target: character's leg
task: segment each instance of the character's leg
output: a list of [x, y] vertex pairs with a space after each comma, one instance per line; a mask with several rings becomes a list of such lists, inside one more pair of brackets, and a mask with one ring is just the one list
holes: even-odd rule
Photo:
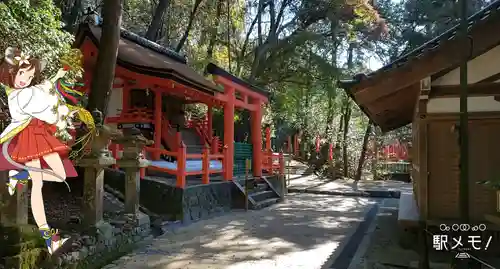
[[64, 166], [59, 154], [57, 153], [51, 153], [42, 157], [43, 159], [51, 169], [46, 170], [53, 171], [56, 175], [60, 176], [58, 177], [47, 173], [43, 173], [43, 180], [46, 181], [60, 182], [66, 179], [66, 172], [64, 168]]
[[[51, 254], [61, 247], [69, 238], [62, 239], [57, 237], [59, 236], [51, 229], [47, 223], [45, 212], [44, 203], [42, 194], [43, 180], [42, 181], [43, 176], [41, 172], [30, 171], [30, 176], [32, 181], [31, 202], [31, 206], [33, 215], [36, 223], [40, 231], [42, 236], [46, 243], [49, 253]], [[26, 166], [41, 168], [40, 160], [38, 159], [26, 163]]]

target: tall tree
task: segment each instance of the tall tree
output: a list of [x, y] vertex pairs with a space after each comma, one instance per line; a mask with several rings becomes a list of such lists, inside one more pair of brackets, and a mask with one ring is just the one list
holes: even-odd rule
[[165, 13], [168, 9], [170, 4], [170, 0], [159, 0], [158, 5], [156, 6], [154, 14], [146, 33], [145, 38], [152, 41], [156, 41], [159, 32], [161, 27], [163, 18]]
[[102, 10], [103, 19], [102, 32], [99, 44], [99, 52], [97, 58], [96, 67], [94, 68], [93, 77], [91, 84], [91, 91], [89, 97], [88, 109], [92, 111], [96, 109], [100, 111], [106, 116], [107, 110], [107, 106], [114, 79], [116, 63], [118, 52], [118, 48], [120, 37], [121, 18], [122, 16], [123, 0], [105, 0]]
[[[352, 113], [352, 102], [348, 96], [346, 96], [344, 104], [343, 120], [343, 135], [342, 139], [343, 145], [343, 171], [344, 177], [348, 176], [348, 146], [349, 144], [347, 140], [349, 131], [349, 125]], [[348, 50], [347, 69], [348, 68], [347, 72], [352, 75], [352, 69], [354, 64], [353, 60], [354, 56], [354, 46], [355, 46], [354, 42], [350, 42]]]
[[193, 26], [193, 23], [196, 17], [196, 13], [197, 13], [199, 7], [203, 0], [196, 0], [194, 4], [193, 8], [190, 14], [188, 24], [179, 42], [176, 47], [175, 51], [178, 52], [180, 52], [184, 45], [186, 41]]
[[361, 180], [363, 168], [365, 162], [368, 145], [369, 138], [372, 132], [372, 128], [373, 124], [370, 120], [367, 125], [363, 139], [362, 147], [360, 157], [358, 163], [358, 164], [354, 178], [355, 182]]
[[212, 61], [214, 48], [216, 44], [219, 25], [221, 20], [223, 0], [216, 0], [217, 4], [216, 5], [216, 9], [215, 24], [212, 26], [210, 28], [211, 35], [207, 49], [207, 55], [206, 59], [208, 62]]

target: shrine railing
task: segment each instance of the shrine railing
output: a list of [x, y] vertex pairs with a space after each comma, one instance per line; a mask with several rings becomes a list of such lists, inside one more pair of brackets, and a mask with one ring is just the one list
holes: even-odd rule
[[206, 143], [211, 144], [212, 140], [210, 134], [213, 131], [209, 129], [208, 122], [206, 119], [191, 119], [186, 122], [186, 127], [195, 129], [195, 130], [201, 138], [202, 145]]
[[[152, 163], [147, 169], [149, 169], [167, 173], [176, 176], [176, 186], [183, 189], [186, 185], [186, 176], [197, 175], [202, 175], [202, 184], [210, 184], [210, 174], [220, 173], [225, 174], [226, 169], [228, 169], [227, 161], [228, 159], [225, 147], [221, 154], [210, 154], [211, 149], [207, 147], [204, 148], [201, 154], [187, 154], [185, 144], [181, 143], [177, 151], [169, 151], [164, 149], [152, 147], [146, 147], [143, 153], [145, 157], [151, 161], [160, 161], [160, 159], [155, 156], [162, 155], [166, 157], [176, 158], [175, 162], [169, 162], [165, 161], [160, 163]], [[121, 145], [111, 144], [110, 147], [114, 157], [117, 159], [121, 159]], [[191, 171], [188, 166], [188, 160], [201, 160], [201, 170], [198, 169]], [[214, 160], [220, 161], [222, 165], [220, 169], [211, 167], [211, 162]], [[141, 178], [144, 178], [146, 174], [146, 168], [141, 169]], [[162, 166], [162, 164], [169, 164], [171, 167]], [[119, 168], [116, 164], [113, 168], [117, 169]]]
[[284, 174], [285, 166], [284, 156], [283, 152], [277, 153], [275, 153], [270, 150], [266, 151], [267, 150], [263, 150], [261, 153], [263, 158], [262, 159], [262, 169], [267, 171], [268, 173], [273, 174]]

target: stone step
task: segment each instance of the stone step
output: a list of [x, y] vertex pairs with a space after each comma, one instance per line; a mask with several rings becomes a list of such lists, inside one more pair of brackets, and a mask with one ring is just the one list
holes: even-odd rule
[[38, 248], [42, 248], [44, 246], [43, 241], [37, 239], [33, 239], [28, 241], [23, 242], [13, 245], [5, 245], [0, 248], [2, 248], [1, 252], [0, 250], [1, 256], [5, 257], [14, 256], [26, 251], [26, 250], [30, 250]]
[[279, 198], [271, 198], [258, 202], [255, 204], [253, 209], [257, 210], [260, 209], [270, 206], [277, 203], [281, 199]]
[[277, 194], [274, 191], [270, 190], [266, 190], [264, 191], [254, 192], [249, 195], [251, 197], [257, 202], [263, 201], [272, 198], [277, 198]]
[[254, 188], [254, 191], [264, 191], [269, 189], [269, 187], [267, 183], [257, 183]]

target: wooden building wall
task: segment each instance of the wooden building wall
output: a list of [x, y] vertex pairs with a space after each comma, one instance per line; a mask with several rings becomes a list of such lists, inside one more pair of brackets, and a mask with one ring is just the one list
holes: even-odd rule
[[[421, 218], [432, 221], [457, 220], [460, 216], [459, 199], [460, 163], [459, 129], [458, 131], [460, 106], [459, 101], [460, 87], [459, 68], [455, 68], [447, 73], [430, 81], [430, 77], [423, 79], [420, 83], [420, 95], [416, 108], [413, 124], [413, 165], [412, 176], [415, 181], [414, 191]], [[500, 102], [495, 99], [496, 91], [500, 95], [500, 45], [469, 61], [469, 96], [468, 101], [469, 117], [469, 185], [470, 217], [472, 221], [483, 221], [485, 214], [491, 214], [496, 212], [496, 198], [495, 191], [476, 183], [485, 180], [500, 180]]]

